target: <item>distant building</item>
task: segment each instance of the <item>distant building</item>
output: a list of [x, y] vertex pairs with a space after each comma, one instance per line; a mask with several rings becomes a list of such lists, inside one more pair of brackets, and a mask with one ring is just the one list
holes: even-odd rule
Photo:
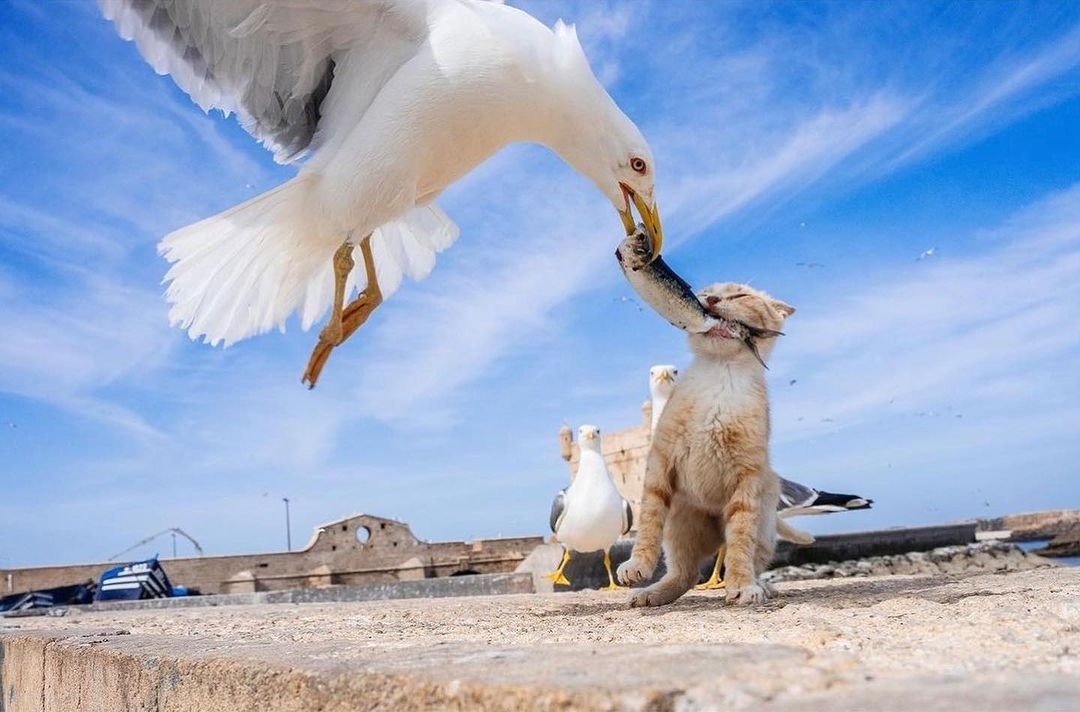
[[[307, 546], [302, 551], [244, 555], [160, 559], [173, 584], [199, 589], [204, 594], [233, 593], [348, 584], [366, 584], [472, 574], [512, 572], [535, 547], [544, 542], [542, 537], [501, 538], [468, 542], [426, 542], [416, 539], [408, 524], [364, 513], [330, 522], [316, 528]], [[0, 595], [43, 589], [98, 579], [103, 571], [116, 566], [116, 562], [0, 570]]]

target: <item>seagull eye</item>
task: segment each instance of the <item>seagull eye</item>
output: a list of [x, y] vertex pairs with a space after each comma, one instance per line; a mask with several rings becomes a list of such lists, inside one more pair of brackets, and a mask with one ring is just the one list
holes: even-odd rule
[[633, 170], [639, 174], [643, 175], [647, 172], [647, 167], [646, 163], [642, 158], [638, 157], [633, 157], [630, 161], [630, 166]]

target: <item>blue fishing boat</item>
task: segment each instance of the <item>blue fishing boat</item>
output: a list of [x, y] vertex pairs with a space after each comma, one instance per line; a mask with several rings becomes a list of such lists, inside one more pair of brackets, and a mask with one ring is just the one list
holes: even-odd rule
[[57, 606], [91, 603], [94, 597], [95, 584], [91, 582], [64, 586], [15, 594], [0, 598], [0, 613], [5, 613]]
[[109, 569], [102, 574], [95, 599], [96, 601], [135, 600], [171, 597], [174, 589], [156, 556], [154, 558]]

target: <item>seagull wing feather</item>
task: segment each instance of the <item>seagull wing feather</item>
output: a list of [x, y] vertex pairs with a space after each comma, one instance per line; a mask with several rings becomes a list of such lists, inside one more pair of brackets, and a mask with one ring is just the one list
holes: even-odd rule
[[[409, 53], [392, 50], [392, 44], [414, 47], [427, 35], [422, 3], [406, 0], [98, 0], [104, 16], [114, 22], [121, 37], [134, 41], [143, 56], [159, 74], [168, 74], [205, 112], [214, 109], [237, 114], [243, 126], [273, 152], [277, 162], [292, 162], [318, 145], [324, 103], [330, 94], [338, 62], [362, 56], [363, 71], [375, 81], [365, 81], [368, 102]], [[349, 108], [356, 110], [354, 86]]]
[[785, 509], [808, 505], [817, 497], [817, 491], [810, 487], [781, 477], [780, 482], [781, 486], [780, 509]]
[[566, 504], [566, 490], [564, 489], [558, 492], [553, 500], [549, 520], [549, 524], [552, 532], [557, 533], [562, 520], [565, 514]]

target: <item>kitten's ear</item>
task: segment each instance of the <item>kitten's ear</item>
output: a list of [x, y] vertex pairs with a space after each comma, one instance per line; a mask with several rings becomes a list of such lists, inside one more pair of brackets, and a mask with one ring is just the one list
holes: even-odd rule
[[772, 299], [771, 302], [772, 307], [778, 311], [785, 319], [796, 312], [796, 308], [780, 300]]

